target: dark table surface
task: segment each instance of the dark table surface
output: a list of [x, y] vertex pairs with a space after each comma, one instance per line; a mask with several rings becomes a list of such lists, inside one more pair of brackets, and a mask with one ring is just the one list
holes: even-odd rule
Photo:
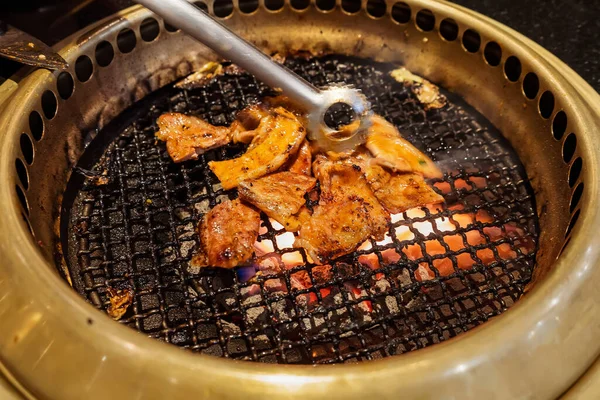
[[[495, 19], [526, 35], [556, 55], [568, 64], [600, 92], [600, 0], [454, 0], [459, 4], [475, 10]], [[23, 0], [19, 2], [10, 2], [15, 9], [8, 11], [8, 7], [0, 6], [0, 18], [39, 38], [50, 44], [83, 27], [130, 4], [131, 0], [52, 0]], [[11, 75], [18, 67], [14, 64], [0, 61], [0, 80]], [[34, 2], [54, 5], [38, 8], [33, 13], [27, 5]]]
[[600, 91], [600, 0], [454, 0], [454, 2], [484, 14], [514, 29], [535, 41], [564, 61], [594, 87], [598, 91]]

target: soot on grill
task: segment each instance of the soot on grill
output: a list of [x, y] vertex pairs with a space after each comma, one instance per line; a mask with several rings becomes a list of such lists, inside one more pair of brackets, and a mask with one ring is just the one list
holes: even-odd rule
[[[191, 268], [189, 262], [199, 242], [195, 228], [202, 215], [223, 199], [236, 197], [236, 191], [224, 191], [206, 163], [240, 155], [245, 147], [233, 144], [204, 154], [196, 161], [174, 164], [154, 136], [157, 117], [167, 111], [195, 114], [214, 124], [230, 124], [239, 110], [271, 92], [248, 74], [221, 76], [200, 89], [184, 90], [169, 86], [148, 96], [106, 126], [89, 145], [67, 186], [61, 219], [63, 248], [74, 288], [96, 307], [119, 318], [119, 322], [155, 338], [198, 352], [244, 360], [286, 363], [333, 363], [375, 359], [418, 349], [450, 338], [498, 315], [517, 301], [533, 272], [538, 231], [533, 195], [521, 163], [503, 137], [474, 110], [447, 93], [448, 104], [440, 109], [426, 110], [409, 88], [388, 77], [393, 66], [356, 58], [329, 56], [317, 58], [288, 58], [286, 65], [317, 86], [341, 82], [361, 88], [377, 113], [396, 125], [406, 138], [426, 152], [445, 172], [443, 179], [431, 183], [447, 200], [442, 206], [414, 209], [393, 216], [386, 239], [364, 243], [356, 252], [331, 261], [329, 266], [310, 265], [303, 250], [291, 248], [292, 235], [264, 216], [253, 265], [235, 270]], [[284, 262], [285, 272], [269, 273], [269, 263]]]

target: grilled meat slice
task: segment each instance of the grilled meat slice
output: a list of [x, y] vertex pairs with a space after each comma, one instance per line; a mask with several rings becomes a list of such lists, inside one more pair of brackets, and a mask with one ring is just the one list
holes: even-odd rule
[[380, 116], [374, 115], [371, 120], [372, 124], [367, 134], [366, 147], [373, 154], [376, 162], [397, 172], [416, 172], [428, 178], [442, 178], [442, 173], [433, 162], [425, 155], [404, 138], [402, 138], [395, 126], [388, 122]]
[[160, 130], [155, 134], [158, 139], [166, 142], [167, 150], [174, 162], [181, 162], [196, 158], [201, 154], [208, 150], [228, 144], [230, 140], [230, 128], [226, 127], [214, 126], [195, 116], [190, 116], [178, 113], [165, 113], [158, 118], [157, 123]]
[[396, 173], [390, 173], [378, 165], [371, 165], [366, 168], [365, 176], [377, 198], [389, 213], [401, 213], [411, 208], [443, 202], [444, 198], [432, 189], [425, 181], [421, 175], [413, 173], [400, 174]]
[[231, 127], [231, 137], [234, 143], [251, 143], [258, 132], [257, 129], [261, 120], [269, 115], [269, 109], [264, 105], [259, 103], [248, 106], [238, 113], [234, 122]]
[[310, 144], [306, 139], [300, 147], [298, 151], [294, 157], [288, 161], [288, 162], [283, 168], [295, 173], [302, 174], [307, 176], [311, 176], [312, 166], [312, 154]]
[[238, 186], [240, 182], [251, 179], [255, 179], [277, 170], [290, 158], [296, 154], [306, 135], [306, 131], [295, 115], [279, 106], [271, 112], [269, 116], [262, 119], [257, 129], [258, 133], [253, 142], [258, 140], [259, 144], [250, 147], [242, 156], [230, 160], [209, 162], [209, 166], [221, 182], [224, 189], [228, 190]]
[[155, 136], [159, 139], [166, 142], [168, 152], [174, 162], [181, 162], [196, 158], [204, 152], [227, 144], [231, 141], [235, 143], [251, 143], [258, 133], [256, 129], [262, 119], [270, 114], [268, 108], [262, 104], [255, 104], [247, 107], [239, 112], [235, 120], [229, 127], [221, 126], [215, 126], [197, 117], [178, 113], [166, 113], [160, 116], [157, 121], [159, 129]]
[[258, 211], [237, 199], [232, 201], [228, 200], [221, 203], [210, 210], [204, 217], [198, 228], [201, 245], [200, 252], [192, 259], [192, 263], [197, 266], [204, 267], [209, 266], [213, 267], [232, 268], [244, 263], [251, 258], [254, 249], [253, 245], [257, 239], [260, 226], [260, 215]]
[[286, 218], [282, 223], [286, 230], [290, 232], [295, 232], [299, 231], [301, 226], [308, 221], [311, 217], [311, 212], [306, 206], [302, 206], [298, 212]]
[[106, 312], [115, 320], [121, 319], [133, 302], [134, 297], [132, 290], [128, 288], [124, 289], [115, 289], [109, 286], [107, 289], [110, 304]]
[[316, 179], [308, 176], [288, 171], [273, 174], [256, 179], [240, 182], [238, 189], [240, 198], [245, 201], [252, 204], [269, 216], [284, 226], [287, 230], [291, 230], [288, 228], [297, 228], [297, 224], [293, 218], [305, 204], [304, 194], [316, 185]]
[[175, 87], [183, 89], [192, 89], [204, 86], [208, 84], [212, 81], [218, 76], [222, 75], [225, 71], [221, 63], [211, 61], [203, 65], [199, 70], [194, 72], [186, 77], [181, 81], [176, 84], [175, 83]]
[[362, 243], [370, 237], [381, 240], [387, 230], [390, 216], [376, 199], [367, 182], [360, 167], [344, 162], [336, 162], [328, 160], [322, 156], [318, 156], [313, 166], [314, 171], [321, 184], [321, 196], [312, 216], [306, 223], [301, 226], [299, 234], [295, 242], [295, 247], [303, 247], [315, 263], [322, 264], [353, 251]]

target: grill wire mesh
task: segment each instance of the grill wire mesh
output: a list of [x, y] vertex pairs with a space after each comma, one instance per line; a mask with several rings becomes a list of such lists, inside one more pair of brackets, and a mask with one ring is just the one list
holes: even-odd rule
[[[399, 127], [404, 136], [427, 152], [447, 172], [436, 188], [446, 187], [446, 204], [439, 209], [425, 208], [395, 217], [389, 231], [390, 243], [373, 242], [356, 252], [331, 262], [331, 277], [318, 272], [299, 251], [304, 262], [276, 276], [261, 276], [247, 282], [232, 270], [190, 268], [189, 262], [199, 242], [195, 228], [204, 213], [224, 198], [235, 198], [236, 190], [224, 192], [207, 166], [209, 160], [229, 158], [243, 153], [244, 147], [232, 145], [205, 154], [195, 161], [174, 165], [162, 144], [155, 141], [155, 120], [161, 113], [172, 111], [198, 115], [214, 124], [230, 124], [240, 109], [270, 92], [248, 74], [222, 76], [202, 88], [189, 90], [166, 87], [134, 106], [103, 130], [86, 150], [89, 168], [76, 168], [72, 181], [79, 175], [81, 183], [70, 189], [75, 200], [67, 208], [67, 261], [74, 287], [98, 308], [106, 311], [110, 305], [108, 289], [133, 292], [133, 302], [119, 321], [154, 338], [203, 353], [237, 359], [285, 363], [333, 363], [375, 359], [418, 349], [447, 339], [480, 324], [510, 307], [521, 295], [533, 272], [538, 231], [533, 195], [520, 162], [501, 135], [469, 107], [453, 97], [443, 109], [425, 110], [410, 90], [388, 76], [391, 66], [357, 58], [327, 56], [317, 58], [289, 57], [285, 64], [317, 86], [333, 82], [351, 83], [363, 90], [377, 112]], [[260, 243], [270, 241], [279, 254], [293, 254], [299, 250], [278, 247], [277, 229], [264, 217]], [[494, 221], [473, 219], [468, 227], [460, 224], [459, 217], [486, 212]], [[437, 274], [436, 261], [451, 262], [455, 272], [446, 277]], [[419, 266], [427, 265], [437, 275], [432, 279], [417, 279]], [[458, 269], [458, 260], [468, 254], [475, 262], [471, 269]], [[293, 284], [295, 277], [310, 278], [309, 287], [299, 290]], [[450, 234], [465, 244], [458, 250], [445, 243]], [[431, 253], [425, 241], [437, 241], [443, 252]], [[494, 239], [489, 236], [488, 227], [498, 227], [504, 234]], [[468, 232], [475, 232], [485, 239], [473, 245]], [[509, 235], [505, 226], [518, 226], [522, 235]], [[502, 244], [510, 247], [511, 257], [503, 257], [499, 250]], [[284, 289], [272, 290], [269, 282], [284, 282]], [[417, 257], [406, 257], [408, 248], [421, 250]], [[485, 262], [479, 257], [484, 250], [493, 258]], [[392, 251], [398, 256], [392, 261], [385, 255]], [[528, 242], [532, 251], [522, 251], [524, 242]], [[399, 230], [406, 234], [402, 240], [395, 235]]]

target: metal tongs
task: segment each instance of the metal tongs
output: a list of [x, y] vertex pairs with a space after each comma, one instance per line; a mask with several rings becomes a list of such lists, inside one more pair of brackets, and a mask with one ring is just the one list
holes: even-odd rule
[[0, 20], [0, 56], [24, 64], [55, 70], [64, 70], [68, 68], [68, 63], [59, 55], [48, 46], [39, 40], [24, 32]]
[[209, 15], [185, 0], [137, 0], [137, 2], [145, 6], [166, 20], [170, 24], [179, 28], [211, 49], [224, 58], [238, 65], [272, 88], [280, 90], [288, 97], [307, 111], [309, 139], [314, 142], [322, 150], [339, 152], [351, 150], [365, 141], [367, 129], [370, 125], [370, 104], [359, 90], [343, 86], [333, 86], [320, 90], [287, 68], [275, 62], [257, 48], [234, 33]]

